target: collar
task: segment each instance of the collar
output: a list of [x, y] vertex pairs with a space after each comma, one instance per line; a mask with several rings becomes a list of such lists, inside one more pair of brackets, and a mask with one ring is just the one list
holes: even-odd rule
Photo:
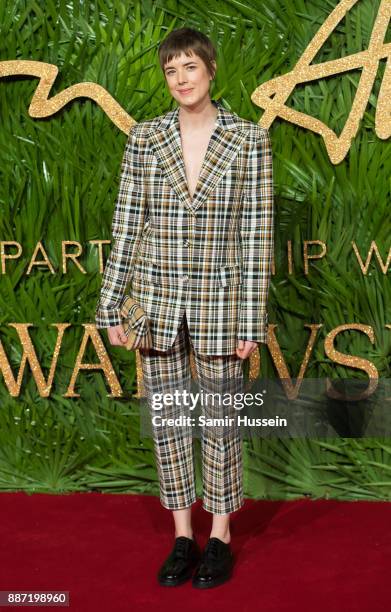
[[[238, 121], [239, 118], [236, 114], [225, 109], [219, 101], [210, 100], [217, 109], [216, 125], [225, 130], [237, 130], [241, 128]], [[179, 128], [179, 106], [164, 115], [155, 129], [166, 130], [176, 123]]]

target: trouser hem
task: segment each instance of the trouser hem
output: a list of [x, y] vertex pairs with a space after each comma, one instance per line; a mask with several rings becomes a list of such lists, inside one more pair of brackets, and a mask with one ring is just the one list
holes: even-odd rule
[[226, 514], [234, 512], [238, 510], [243, 506], [245, 502], [243, 498], [239, 503], [240, 504], [234, 504], [230, 506], [229, 506], [222, 511], [220, 510], [222, 509], [217, 509], [212, 506], [210, 506], [206, 503], [203, 503], [203, 509], [207, 511], [208, 512], [215, 514], [220, 515]]
[[160, 499], [161, 504], [165, 509], [172, 510], [180, 510], [189, 508], [196, 502], [196, 498], [194, 498], [194, 499], [187, 504], [188, 505], [183, 505], [183, 504], [179, 506], [177, 505], [174, 506], [166, 503], [161, 500]]

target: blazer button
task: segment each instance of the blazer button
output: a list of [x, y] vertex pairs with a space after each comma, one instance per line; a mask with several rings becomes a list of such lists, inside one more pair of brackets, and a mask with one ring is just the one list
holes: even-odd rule
[[183, 246], [187, 246], [186, 247], [190, 245], [190, 241], [188, 239], [184, 239], [183, 242]]
[[181, 277], [183, 281], [187, 281], [189, 278], [189, 276], [188, 275], [184, 275]]

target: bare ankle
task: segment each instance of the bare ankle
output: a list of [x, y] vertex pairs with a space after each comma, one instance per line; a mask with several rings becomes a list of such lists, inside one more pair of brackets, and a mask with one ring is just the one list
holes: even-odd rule
[[216, 537], [222, 541], [227, 544], [230, 543], [231, 539], [231, 536], [229, 531], [225, 532], [214, 532], [212, 531], [209, 538]]
[[193, 539], [193, 533], [190, 529], [190, 531], [186, 530], [178, 530], [180, 531], [175, 531], [175, 538], [180, 537], [186, 537], [188, 538]]

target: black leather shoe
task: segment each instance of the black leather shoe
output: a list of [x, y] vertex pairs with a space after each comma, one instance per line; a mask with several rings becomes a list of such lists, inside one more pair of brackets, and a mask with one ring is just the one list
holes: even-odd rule
[[181, 584], [191, 578], [194, 568], [200, 560], [201, 554], [200, 548], [195, 540], [184, 536], [180, 536], [175, 539], [175, 543], [171, 552], [161, 567], [158, 573], [158, 581], [161, 586], [176, 586]]
[[192, 579], [192, 585], [197, 588], [210, 588], [221, 584], [225, 582], [231, 577], [233, 565], [233, 556], [230, 545], [225, 543], [218, 538], [212, 536], [208, 541], [203, 553], [201, 560]]

